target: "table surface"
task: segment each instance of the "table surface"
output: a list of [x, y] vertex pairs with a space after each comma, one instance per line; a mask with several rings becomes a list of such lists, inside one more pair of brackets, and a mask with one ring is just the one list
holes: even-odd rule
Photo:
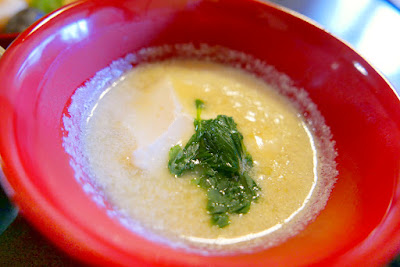
[[[396, 5], [384, 0], [309, 0], [305, 1], [293, 0], [271, 0], [273, 2], [298, 12], [312, 19], [329, 32], [348, 43], [373, 66], [382, 73], [400, 94], [400, 9]], [[52, 245], [36, 231], [19, 215], [16, 219], [0, 237], [0, 266], [7, 266], [60, 266], [75, 266], [80, 265]], [[393, 262], [391, 266], [400, 266], [400, 264]], [[400, 2], [396, 0], [392, 3]]]
[[292, 0], [270, 0], [273, 2], [298, 12], [310, 18], [316, 22], [329, 32], [347, 43], [369, 62], [370, 64], [383, 74], [395, 88], [398, 94], [400, 94], [400, 9], [394, 3], [400, 4], [400, 0], [394, 0], [391, 2], [384, 0], [310, 0], [303, 1]]

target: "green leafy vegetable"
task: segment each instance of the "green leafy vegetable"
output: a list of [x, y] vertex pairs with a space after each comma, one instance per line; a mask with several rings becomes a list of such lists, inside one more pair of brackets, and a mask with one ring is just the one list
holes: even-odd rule
[[249, 174], [253, 164], [252, 157], [247, 151], [243, 141], [243, 135], [238, 131], [237, 126], [232, 117], [222, 115], [218, 115], [215, 119], [205, 120], [201, 120], [201, 112], [204, 107], [204, 102], [196, 99], [197, 117], [194, 122], [195, 132], [183, 149], [178, 145], [171, 148], [169, 155], [169, 160], [168, 167], [171, 173], [179, 177], [187, 172], [196, 170], [200, 171], [201, 175], [196, 181], [198, 185], [206, 190], [208, 198], [207, 209], [211, 217], [211, 222], [221, 228], [226, 226], [230, 223], [228, 214], [244, 214], [249, 211], [251, 203], [258, 198], [260, 189]]
[[30, 6], [38, 9], [41, 10], [46, 13], [49, 13], [59, 8], [63, 5], [63, 1], [61, 0], [32, 0], [30, 4]]

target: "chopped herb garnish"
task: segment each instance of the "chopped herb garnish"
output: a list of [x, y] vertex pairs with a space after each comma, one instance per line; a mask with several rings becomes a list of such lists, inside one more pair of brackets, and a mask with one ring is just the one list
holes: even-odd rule
[[250, 171], [252, 167], [253, 163], [252, 157], [247, 151], [243, 141], [243, 135], [238, 131], [237, 126], [232, 117], [224, 115], [218, 115], [215, 119], [205, 120], [201, 120], [201, 113], [204, 107], [204, 102], [200, 100], [196, 100], [197, 117], [194, 121], [195, 133], [190, 139], [184, 148], [178, 145], [171, 148], [169, 155], [169, 160], [168, 167], [172, 175], [179, 177], [189, 171], [197, 171], [201, 173], [200, 177], [195, 179], [196, 183], [207, 191], [208, 201], [207, 206], [207, 210], [211, 217], [211, 222], [221, 228], [226, 226], [230, 223], [228, 214], [244, 214], [249, 211], [251, 203], [258, 198], [260, 189], [255, 182], [250, 176]]

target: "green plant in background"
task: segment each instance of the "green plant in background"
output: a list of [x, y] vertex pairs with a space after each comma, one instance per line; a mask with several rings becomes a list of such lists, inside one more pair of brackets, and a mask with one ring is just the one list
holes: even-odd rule
[[31, 7], [36, 8], [46, 13], [49, 13], [59, 8], [63, 5], [63, 1], [61, 0], [32, 0], [30, 4]]

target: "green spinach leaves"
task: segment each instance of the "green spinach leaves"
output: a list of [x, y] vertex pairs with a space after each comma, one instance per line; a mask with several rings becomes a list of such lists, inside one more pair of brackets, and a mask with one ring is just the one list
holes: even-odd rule
[[218, 115], [215, 119], [205, 120], [201, 120], [201, 112], [204, 107], [204, 102], [196, 99], [197, 117], [194, 122], [195, 129], [195, 133], [183, 148], [178, 145], [171, 148], [169, 155], [168, 167], [171, 173], [177, 177], [181, 176], [187, 172], [196, 170], [201, 173], [200, 177], [195, 180], [198, 185], [207, 191], [208, 201], [207, 206], [207, 210], [211, 217], [211, 222], [221, 228], [226, 226], [230, 223], [228, 214], [244, 214], [249, 211], [251, 203], [259, 197], [260, 189], [255, 182], [250, 176], [250, 171], [253, 165], [253, 161], [251, 156], [247, 151], [243, 141], [243, 135], [238, 131], [237, 126], [232, 117], [222, 115]]

